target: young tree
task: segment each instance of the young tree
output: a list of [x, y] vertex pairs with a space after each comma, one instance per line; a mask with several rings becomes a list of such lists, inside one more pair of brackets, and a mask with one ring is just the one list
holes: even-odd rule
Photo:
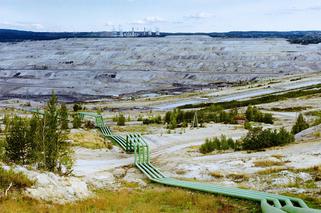
[[28, 153], [27, 158], [29, 163], [38, 162], [36, 161], [40, 160], [41, 146], [40, 148], [41, 138], [39, 133], [41, 122], [41, 120], [38, 114], [34, 114], [30, 120], [29, 121], [29, 127], [26, 134], [26, 141], [30, 148], [30, 150]]
[[118, 117], [117, 124], [119, 126], [125, 126], [125, 123], [126, 119], [124, 115], [122, 114], [121, 113]]
[[5, 156], [8, 161], [20, 164], [25, 164], [30, 148], [28, 143], [26, 139], [27, 129], [26, 121], [16, 116], [9, 122], [8, 127], [8, 129], [6, 137]]
[[73, 119], [73, 128], [75, 128], [76, 129], [81, 127], [81, 119], [79, 115], [78, 114], [74, 114]]
[[301, 113], [300, 113], [297, 119], [295, 124], [292, 128], [292, 133], [295, 134], [296, 134], [308, 128], [309, 128], [309, 124], [306, 121]]
[[45, 136], [45, 148], [44, 152], [45, 158], [45, 164], [46, 168], [50, 171], [55, 171], [57, 165], [59, 148], [60, 139], [60, 135], [58, 131], [59, 124], [58, 119], [59, 114], [58, 111], [57, 101], [57, 97], [53, 92], [51, 97], [47, 104], [44, 115], [45, 123], [44, 127], [45, 133], [44, 138]]
[[83, 109], [81, 105], [77, 103], [76, 102], [73, 106], [74, 113], [75, 112], [76, 112]]
[[254, 115], [253, 108], [251, 105], [249, 105], [246, 111], [245, 116], [246, 114], [246, 118], [248, 121], [252, 121], [254, 119]]
[[60, 116], [60, 121], [61, 129], [65, 130], [68, 129], [68, 110], [66, 106], [67, 105], [63, 103], [62, 105], [61, 103], [60, 112], [59, 110]]

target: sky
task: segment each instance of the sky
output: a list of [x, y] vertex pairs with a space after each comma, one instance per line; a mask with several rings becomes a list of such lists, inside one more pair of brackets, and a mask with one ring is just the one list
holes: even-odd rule
[[255, 30], [262, 31], [317, 30], [321, 30], [321, 0], [0, 0], [0, 28], [40, 31], [91, 31], [130, 30], [134, 27], [137, 30], [154, 30], [158, 29], [163, 32], [213, 32], [244, 31]]

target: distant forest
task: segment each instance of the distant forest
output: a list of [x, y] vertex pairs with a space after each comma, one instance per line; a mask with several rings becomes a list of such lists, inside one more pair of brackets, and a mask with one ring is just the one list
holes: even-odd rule
[[[290, 31], [286, 32], [272, 31], [231, 31], [233, 32], [219, 33], [214, 32], [212, 33], [171, 33], [161, 32], [160, 35], [153, 37], [178, 36], [183, 36], [181, 35], [190, 36], [201, 35], [213, 37], [218, 38], [283, 38], [287, 39], [291, 43], [296, 44], [300, 44], [304, 45], [321, 43], [321, 31]], [[53, 40], [57, 39], [80, 38], [108, 38], [112, 37], [110, 32], [39, 32], [25, 31], [5, 29], [0, 29], [0, 42], [17, 42], [29, 40]], [[140, 37], [147, 37], [145, 36], [137, 36]]]

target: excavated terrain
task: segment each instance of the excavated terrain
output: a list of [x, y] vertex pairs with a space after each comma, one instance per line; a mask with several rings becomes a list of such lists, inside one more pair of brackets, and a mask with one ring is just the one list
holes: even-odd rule
[[67, 100], [82, 100], [130, 94], [193, 89], [198, 89], [203, 86], [210, 86], [215, 87], [215, 83], [224, 82], [237, 82], [243, 80], [254, 80], [260, 78], [266, 78], [302, 73], [321, 71], [321, 45], [298, 45], [290, 44], [284, 39], [227, 39], [204, 37], [180, 37], [153, 38], [92, 39], [65, 39], [49, 41], [29, 41], [17, 43], [0, 43], [0, 79], [1, 99], [16, 97], [21, 98], [44, 98], [54, 90]]

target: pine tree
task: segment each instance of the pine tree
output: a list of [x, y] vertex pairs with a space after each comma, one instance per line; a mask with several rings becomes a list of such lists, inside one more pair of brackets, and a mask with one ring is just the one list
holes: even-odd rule
[[75, 128], [76, 129], [81, 127], [81, 119], [79, 115], [78, 114], [74, 114], [73, 119], [73, 128]]
[[300, 113], [297, 119], [295, 124], [292, 128], [292, 133], [295, 134], [296, 134], [310, 127], [309, 126], [309, 125], [305, 120], [302, 114]]
[[8, 161], [20, 164], [25, 164], [27, 158], [28, 152], [30, 149], [29, 145], [26, 139], [27, 130], [27, 126], [25, 122], [26, 121], [16, 116], [9, 122], [6, 138], [5, 154], [6, 158]]
[[28, 123], [29, 123], [29, 127], [26, 134], [26, 140], [30, 149], [28, 152], [27, 159], [28, 162], [30, 163], [37, 162], [40, 158], [39, 159], [40, 155], [39, 154], [41, 150], [40, 149], [40, 142], [39, 131], [41, 123], [41, 121], [38, 114], [34, 114]]
[[246, 119], [249, 121], [253, 121], [254, 117], [254, 115], [253, 108], [250, 104], [247, 109], [245, 115], [246, 113]]
[[124, 126], [125, 124], [125, 120], [126, 122], [125, 116], [122, 114], [121, 113], [118, 117], [117, 125], [120, 126]]
[[58, 129], [59, 124], [58, 119], [57, 96], [53, 92], [51, 97], [47, 104], [44, 117], [45, 121], [45, 127], [44, 125], [45, 133], [45, 151], [44, 149], [45, 157], [45, 164], [46, 168], [50, 171], [55, 171], [56, 165], [57, 165], [58, 155], [59, 138]]
[[67, 105], [63, 103], [60, 108], [60, 121], [61, 129], [66, 130], [64, 129], [68, 129], [68, 110], [66, 106]]

